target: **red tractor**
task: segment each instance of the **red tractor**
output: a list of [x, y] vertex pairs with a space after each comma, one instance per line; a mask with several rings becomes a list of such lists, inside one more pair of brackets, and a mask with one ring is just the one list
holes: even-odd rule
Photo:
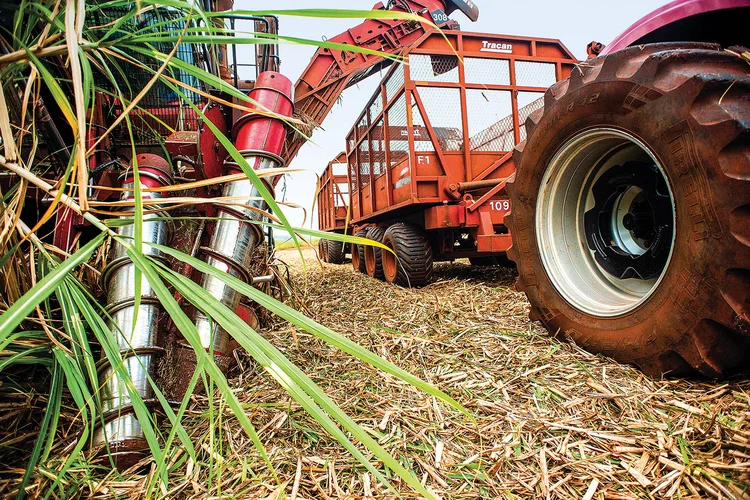
[[[372, 109], [366, 110], [348, 137], [352, 232], [381, 241], [394, 251], [394, 255], [371, 247], [351, 249], [355, 268], [403, 285], [427, 284], [433, 260], [457, 257], [507, 256], [519, 266], [518, 286], [530, 298], [532, 319], [541, 321], [552, 334], [568, 336], [584, 348], [635, 364], [649, 374], [724, 376], [747, 370], [750, 347], [750, 56], [746, 34], [750, 13], [748, 0], [676, 0], [637, 22], [605, 48], [596, 42], [589, 45], [589, 57], [547, 90], [515, 138], [525, 139], [503, 161], [512, 167], [491, 172], [476, 167], [466, 122], [451, 131], [424, 117], [424, 99], [416, 98], [405, 123], [409, 145], [397, 159], [399, 146], [391, 141], [400, 132], [388, 123], [379, 132]], [[406, 79], [407, 92], [417, 90], [433, 77], [440, 88], [452, 86], [441, 79], [437, 53], [426, 77]], [[452, 172], [450, 151], [457, 150], [469, 160]], [[463, 107], [469, 91], [462, 87], [459, 99], [441, 110]], [[509, 201], [510, 207], [495, 219], [493, 203]], [[428, 172], [423, 156], [440, 167]], [[510, 116], [517, 121], [522, 110], [516, 104]], [[412, 188], [405, 197], [396, 194], [405, 184]], [[460, 195], [456, 201], [443, 198], [452, 191]], [[469, 214], [484, 203], [476, 221]], [[522, 55], [508, 42], [510, 55]], [[507, 83], [517, 86], [517, 73]], [[426, 154], [420, 144], [431, 142]], [[459, 64], [466, 74], [466, 57]], [[457, 78], [458, 88], [467, 83]]]
[[515, 148], [516, 173], [507, 185], [513, 211], [506, 220], [514, 242], [508, 254], [519, 266], [518, 285], [531, 301], [531, 317], [544, 323], [550, 332], [565, 335], [590, 351], [605, 353], [623, 362], [634, 363], [649, 374], [721, 376], [748, 370], [750, 351], [750, 57], [747, 35], [750, 7], [748, 0], [677, 0], [638, 21], [597, 56], [576, 67], [568, 79], [552, 86], [544, 95], [544, 106], [526, 120], [527, 140]]

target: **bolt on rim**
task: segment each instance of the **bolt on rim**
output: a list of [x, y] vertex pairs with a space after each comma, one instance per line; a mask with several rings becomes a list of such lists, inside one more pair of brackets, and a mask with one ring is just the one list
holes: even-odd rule
[[546, 170], [537, 199], [536, 226], [538, 249], [547, 274], [556, 289], [569, 304], [581, 312], [594, 316], [608, 318], [627, 314], [646, 302], [662, 281], [673, 253], [676, 233], [674, 198], [667, 178], [655, 155], [635, 136], [615, 128], [594, 128], [582, 132], [565, 142], [553, 157]]

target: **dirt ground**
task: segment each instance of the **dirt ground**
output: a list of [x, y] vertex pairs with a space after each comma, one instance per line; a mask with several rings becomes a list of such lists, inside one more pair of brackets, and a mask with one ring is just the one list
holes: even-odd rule
[[[514, 288], [515, 270], [471, 267], [466, 261], [437, 265], [433, 284], [418, 290], [401, 289], [355, 272], [350, 264], [320, 266], [308, 249], [304, 265], [295, 250], [284, 250], [278, 256], [289, 265], [300, 303], [313, 318], [446, 392], [471, 411], [475, 421], [389, 375], [380, 372], [283, 322], [264, 334], [306, 372], [348, 413], [397, 459], [417, 472], [425, 485], [441, 498], [750, 498], [750, 381], [651, 380], [632, 368], [586, 352], [565, 341], [549, 337], [541, 327], [527, 320], [528, 302]], [[383, 498], [392, 494], [379, 484], [271, 380], [257, 372], [248, 358], [242, 375], [234, 381], [245, 404], [256, 409], [253, 416], [286, 491], [293, 498]], [[228, 420], [227, 454], [262, 479], [266, 474], [249, 440]], [[227, 459], [223, 494], [273, 495], [276, 490], [269, 480], [265, 492], [239, 478]], [[394, 486], [407, 498], [415, 496], [397, 477], [391, 476]], [[194, 496], [211, 496], [218, 491], [203, 491], [193, 482]]]

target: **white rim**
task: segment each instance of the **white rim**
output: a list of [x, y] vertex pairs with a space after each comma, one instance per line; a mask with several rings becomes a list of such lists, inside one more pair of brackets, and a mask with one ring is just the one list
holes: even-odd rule
[[557, 152], [547, 167], [537, 199], [536, 230], [539, 251], [547, 274], [557, 290], [570, 305], [582, 312], [599, 317], [614, 317], [628, 313], [643, 304], [659, 286], [673, 255], [676, 228], [674, 198], [667, 178], [655, 155], [638, 139], [630, 134], [614, 128], [596, 128], [582, 132], [567, 141]]

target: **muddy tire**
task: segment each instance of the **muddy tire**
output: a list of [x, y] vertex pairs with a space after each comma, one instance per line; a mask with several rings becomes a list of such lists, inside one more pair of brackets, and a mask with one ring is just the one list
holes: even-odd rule
[[328, 262], [328, 240], [324, 239], [320, 239], [318, 245], [318, 255], [320, 260], [324, 262]]
[[[360, 271], [358, 272], [366, 273], [366, 269], [364, 255], [364, 249], [365, 245], [358, 245], [352, 244], [351, 247], [352, 264], [355, 270]], [[362, 229], [354, 233], [354, 237], [367, 238], [367, 229]]]
[[679, 44], [642, 45], [589, 61], [545, 93], [544, 108], [526, 120], [527, 141], [517, 146], [514, 158], [517, 169], [514, 181], [508, 185], [513, 213], [507, 219], [514, 243], [508, 254], [519, 266], [518, 286], [530, 298], [532, 319], [541, 320], [551, 333], [567, 336], [588, 350], [634, 364], [651, 376], [699, 375], [718, 378], [749, 370], [750, 364], [750, 66], [740, 58], [711, 44]]
[[469, 261], [472, 266], [485, 267], [497, 267], [510, 268], [515, 267], [515, 263], [511, 260], [505, 255], [500, 255], [498, 256], [491, 256], [473, 257], [469, 258]]
[[345, 259], [344, 246], [343, 242], [331, 240], [327, 240], [327, 262], [334, 264], [343, 264]]
[[397, 284], [404, 287], [422, 287], [429, 283], [432, 275], [433, 263], [432, 248], [423, 230], [415, 226], [403, 223], [396, 223], [388, 228], [383, 237], [383, 244], [391, 249], [394, 253], [381, 250], [384, 279], [388, 282]]
[[[382, 249], [369, 245], [365, 245], [364, 252], [366, 272], [369, 276], [379, 279], [384, 279], [382, 260]], [[367, 230], [367, 238], [378, 242], [382, 243], [385, 232], [385, 228], [374, 226]]]

